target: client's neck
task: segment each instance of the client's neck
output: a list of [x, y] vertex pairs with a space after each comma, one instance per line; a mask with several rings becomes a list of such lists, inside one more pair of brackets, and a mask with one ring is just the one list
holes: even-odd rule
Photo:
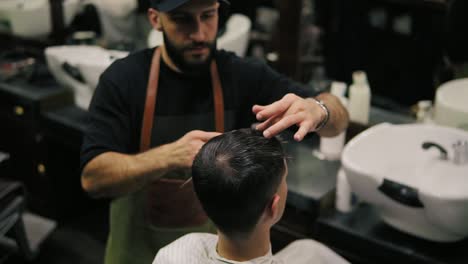
[[249, 236], [237, 238], [232, 238], [223, 233], [218, 230], [218, 243], [217, 248], [218, 254], [222, 257], [230, 260], [239, 261], [246, 261], [250, 260], [266, 255], [270, 250], [270, 232], [269, 228], [256, 228]]

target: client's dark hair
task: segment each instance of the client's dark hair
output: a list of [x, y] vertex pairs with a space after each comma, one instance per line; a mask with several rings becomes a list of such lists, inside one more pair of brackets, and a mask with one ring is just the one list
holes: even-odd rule
[[225, 133], [212, 139], [205, 144], [196, 156], [192, 168], [193, 181], [196, 193], [207, 215], [222, 232], [231, 235], [247, 234], [255, 227], [262, 213], [278, 188], [286, 168], [284, 163], [285, 155], [280, 141], [276, 138], [267, 139], [259, 132], [249, 129], [243, 129]]

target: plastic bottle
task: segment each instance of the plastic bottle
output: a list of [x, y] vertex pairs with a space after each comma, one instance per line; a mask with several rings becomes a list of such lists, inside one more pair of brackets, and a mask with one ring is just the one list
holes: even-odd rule
[[[334, 137], [320, 137], [320, 151], [324, 159], [329, 160], [336, 160], [340, 159], [343, 148], [344, 148], [346, 131], [343, 131], [338, 135]], [[331, 89], [331, 93], [339, 98], [346, 108], [348, 103], [344, 95], [345, 95], [347, 87], [345, 83], [341, 82], [332, 82]]]
[[370, 104], [371, 96], [371, 92], [370, 88], [368, 84], [366, 73], [362, 71], [353, 72], [353, 83], [350, 87], [349, 92], [349, 103], [348, 108], [350, 116], [351, 121], [365, 125], [367, 125], [369, 121]]
[[344, 168], [340, 168], [337, 175], [336, 193], [335, 202], [335, 206], [336, 210], [343, 213], [347, 213], [353, 210], [353, 195], [351, 191], [351, 187], [349, 183], [346, 175], [343, 169]]
[[417, 110], [416, 117], [416, 121], [420, 123], [432, 123], [432, 101], [428, 100], [422, 100], [417, 103]]

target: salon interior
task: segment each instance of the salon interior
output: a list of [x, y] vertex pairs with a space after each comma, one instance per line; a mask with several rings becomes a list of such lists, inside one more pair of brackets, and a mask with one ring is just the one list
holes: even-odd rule
[[[310, 238], [321, 242], [352, 263], [468, 263], [468, 106], [468, 6], [465, 0], [264, 0], [232, 1], [218, 32], [217, 48], [234, 52], [237, 56], [259, 60], [314, 92], [329, 92], [339, 97], [347, 107], [351, 120], [347, 130], [332, 138], [321, 138], [312, 132], [301, 142], [290, 141], [285, 146], [289, 157], [288, 198], [284, 215], [271, 231], [272, 251], [276, 252], [295, 239]], [[95, 264], [102, 263], [109, 229], [109, 199], [92, 199], [83, 191], [80, 181], [80, 150], [88, 113], [87, 109], [101, 73], [115, 61], [135, 51], [164, 44], [162, 33], [151, 28], [147, 18], [148, 0], [0, 0], [0, 263]]]

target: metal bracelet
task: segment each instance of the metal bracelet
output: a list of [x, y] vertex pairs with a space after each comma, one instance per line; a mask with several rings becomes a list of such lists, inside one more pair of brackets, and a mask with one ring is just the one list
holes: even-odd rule
[[315, 102], [325, 111], [326, 115], [324, 119], [317, 125], [314, 131], [316, 132], [322, 129], [328, 122], [330, 118], [330, 112], [328, 108], [324, 103], [324, 102], [315, 98], [311, 97], [311, 99]]

